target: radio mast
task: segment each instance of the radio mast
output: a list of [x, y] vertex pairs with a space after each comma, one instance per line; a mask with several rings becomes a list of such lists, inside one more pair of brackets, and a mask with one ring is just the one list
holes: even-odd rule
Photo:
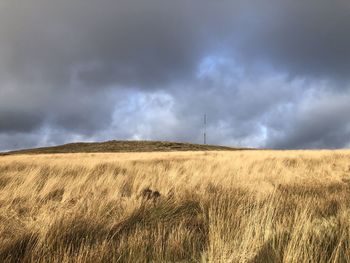
[[204, 116], [204, 133], [203, 136], [204, 134], [203, 140], [204, 138], [204, 145], [206, 145], [206, 131], [207, 117], [205, 113]]

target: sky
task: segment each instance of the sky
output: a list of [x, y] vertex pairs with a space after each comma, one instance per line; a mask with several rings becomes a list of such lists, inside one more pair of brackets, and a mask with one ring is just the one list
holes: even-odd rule
[[0, 0], [0, 151], [61, 144], [78, 141], [131, 140], [165, 140], [198, 143], [203, 143], [203, 114], [207, 114], [207, 143], [234, 146], [284, 149], [327, 148], [345, 148], [350, 146], [350, 4], [347, 0], [150, 0], [62, 0], [58, 1], [38, 0]]

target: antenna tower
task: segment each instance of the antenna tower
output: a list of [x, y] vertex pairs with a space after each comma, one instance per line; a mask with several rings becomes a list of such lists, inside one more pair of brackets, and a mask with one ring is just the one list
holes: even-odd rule
[[204, 116], [204, 133], [203, 136], [204, 134], [203, 140], [204, 138], [204, 145], [206, 145], [206, 131], [207, 117], [205, 113]]

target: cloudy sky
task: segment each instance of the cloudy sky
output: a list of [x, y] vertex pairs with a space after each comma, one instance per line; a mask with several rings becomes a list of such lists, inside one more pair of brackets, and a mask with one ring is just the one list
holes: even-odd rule
[[217, 0], [46, 0], [0, 0], [0, 150], [5, 150], [57, 144], [75, 141], [99, 141], [115, 139], [137, 139], [183, 141], [201, 143], [203, 114], [208, 116], [208, 143], [224, 145], [277, 148], [342, 148], [350, 146], [350, 4], [347, 0]]

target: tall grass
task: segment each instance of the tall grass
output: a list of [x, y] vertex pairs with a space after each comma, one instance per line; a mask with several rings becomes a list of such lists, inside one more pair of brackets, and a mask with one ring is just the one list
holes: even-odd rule
[[[0, 157], [0, 262], [350, 262], [350, 151], [241, 151], [237, 152], [196, 152], [150, 153], [23, 155]], [[145, 190], [159, 192], [160, 196], [144, 195]]]

